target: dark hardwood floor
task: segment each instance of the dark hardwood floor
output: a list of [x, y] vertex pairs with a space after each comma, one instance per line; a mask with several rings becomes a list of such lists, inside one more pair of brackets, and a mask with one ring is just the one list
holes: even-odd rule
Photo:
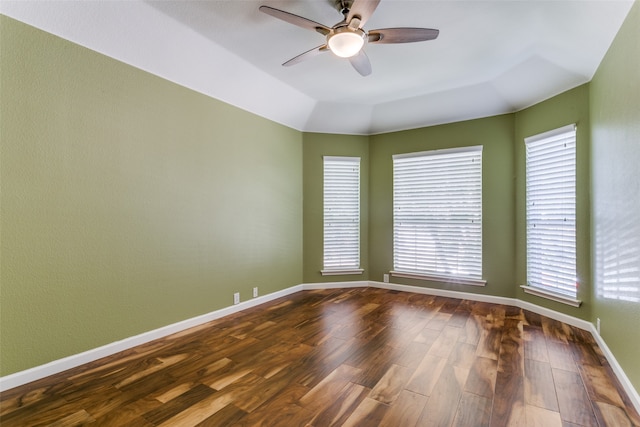
[[640, 426], [640, 420], [591, 334], [534, 313], [508, 306], [370, 288], [305, 291], [200, 326], [6, 392], [0, 398], [0, 424], [4, 426], [74, 426], [78, 425], [135, 426], [403, 426]]

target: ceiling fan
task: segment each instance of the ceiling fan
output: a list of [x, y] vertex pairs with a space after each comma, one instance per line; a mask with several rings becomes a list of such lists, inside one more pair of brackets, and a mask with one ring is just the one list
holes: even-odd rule
[[281, 65], [290, 66], [329, 50], [339, 57], [348, 58], [352, 66], [363, 76], [370, 75], [372, 70], [370, 61], [363, 49], [365, 43], [378, 44], [408, 43], [432, 40], [438, 37], [439, 30], [435, 29], [406, 27], [378, 29], [367, 31], [362, 28], [371, 16], [381, 0], [333, 0], [335, 6], [344, 18], [332, 27], [327, 26], [297, 15], [265, 5], [260, 6], [259, 10], [267, 14], [297, 26], [317, 32], [326, 37], [326, 43], [316, 47], [296, 56]]

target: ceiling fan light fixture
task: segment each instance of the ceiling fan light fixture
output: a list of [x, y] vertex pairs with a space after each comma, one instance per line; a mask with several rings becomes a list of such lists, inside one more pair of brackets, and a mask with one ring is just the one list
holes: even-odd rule
[[347, 58], [354, 56], [362, 49], [365, 41], [365, 32], [359, 29], [352, 30], [347, 27], [342, 27], [334, 30], [327, 38], [327, 43], [330, 50], [336, 55], [340, 57]]

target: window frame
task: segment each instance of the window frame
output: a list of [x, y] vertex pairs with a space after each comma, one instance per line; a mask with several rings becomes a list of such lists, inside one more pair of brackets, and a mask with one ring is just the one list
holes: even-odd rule
[[[393, 155], [393, 269], [390, 273], [394, 276], [408, 278], [477, 286], [486, 286], [486, 280], [482, 279], [483, 270], [482, 205], [482, 145], [471, 146]], [[429, 207], [433, 212], [442, 211], [458, 213], [458, 218], [445, 223], [454, 227], [446, 233], [436, 232], [439, 237], [433, 238], [433, 229], [443, 225], [442, 220], [419, 218], [426, 216], [421, 212], [424, 207]], [[454, 245], [451, 239], [456, 239], [456, 233], [471, 239], [471, 252], [462, 248], [450, 252], [450, 257], [439, 255], [435, 247], [444, 245], [445, 249], [451, 249]], [[416, 173], [423, 176], [420, 189], [416, 188], [412, 179], [413, 191], [402, 182], [410, 179], [411, 172], [402, 169], [412, 162], [425, 169]], [[466, 172], [472, 178], [471, 182], [459, 181], [455, 183], [447, 175], [453, 166], [460, 172]], [[407, 240], [398, 237], [403, 233], [410, 239], [411, 233], [406, 234], [404, 230], [414, 227], [414, 249], [410, 249], [411, 243]], [[442, 270], [451, 269], [454, 264], [463, 269], [467, 269], [467, 274], [453, 274]], [[411, 206], [420, 209], [420, 214], [414, 213], [407, 217], [401, 210]], [[451, 198], [441, 201], [443, 187], [455, 192]], [[440, 181], [435, 186], [428, 181], [435, 174]], [[417, 198], [406, 197], [401, 192], [414, 192]], [[425, 238], [431, 242], [434, 248], [426, 250]], [[415, 259], [413, 268], [408, 266], [412, 255]], [[475, 162], [480, 162], [471, 166], [460, 162]], [[463, 198], [470, 193], [474, 195], [472, 199]], [[402, 258], [406, 256], [402, 252], [409, 253], [407, 260]], [[427, 237], [416, 237], [417, 232]], [[445, 167], [438, 171], [440, 165]], [[413, 255], [408, 251], [415, 250]], [[447, 254], [447, 250], [439, 252]], [[409, 221], [406, 225], [400, 223]]]
[[525, 170], [526, 284], [520, 287], [527, 293], [577, 307], [581, 306], [581, 301], [577, 299], [579, 284], [577, 265], [577, 130], [575, 123], [525, 138]]
[[[323, 267], [321, 271], [321, 275], [337, 275], [360, 274], [364, 271], [361, 266], [361, 158], [345, 156], [323, 156]], [[337, 215], [331, 215], [331, 210], [336, 207], [341, 207], [347, 211]], [[336, 202], [341, 204], [347, 202], [347, 206], [336, 206]], [[355, 168], [350, 174], [348, 168]], [[357, 183], [353, 185], [354, 178]], [[347, 235], [348, 239], [342, 239]]]

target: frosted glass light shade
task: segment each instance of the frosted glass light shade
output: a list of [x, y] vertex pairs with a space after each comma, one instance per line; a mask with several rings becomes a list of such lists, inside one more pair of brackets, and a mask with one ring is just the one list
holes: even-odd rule
[[364, 33], [361, 31], [353, 31], [347, 30], [345, 31], [337, 32], [331, 35], [328, 39], [328, 45], [331, 51], [339, 57], [348, 58], [354, 56], [360, 51], [364, 44]]

